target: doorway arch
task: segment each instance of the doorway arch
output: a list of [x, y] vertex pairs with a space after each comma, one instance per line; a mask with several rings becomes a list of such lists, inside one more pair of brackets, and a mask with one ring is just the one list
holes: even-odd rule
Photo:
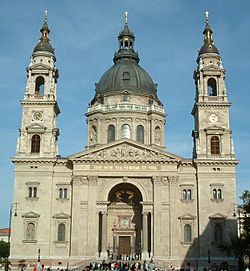
[[130, 183], [124, 182], [126, 183], [120, 183], [112, 187], [108, 195], [107, 218], [107, 250], [110, 255], [115, 259], [125, 259], [134, 257], [135, 258], [140, 259], [141, 255], [141, 248], [142, 216], [142, 207], [141, 203], [143, 199], [140, 190], [134, 185]]

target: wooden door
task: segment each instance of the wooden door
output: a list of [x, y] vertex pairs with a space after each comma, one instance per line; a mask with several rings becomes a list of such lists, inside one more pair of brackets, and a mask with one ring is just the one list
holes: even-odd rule
[[119, 255], [130, 255], [131, 251], [131, 237], [129, 236], [119, 236]]

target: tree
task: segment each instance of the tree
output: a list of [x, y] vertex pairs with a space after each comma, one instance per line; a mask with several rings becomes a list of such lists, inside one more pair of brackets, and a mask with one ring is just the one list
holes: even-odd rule
[[248, 235], [250, 234], [250, 191], [248, 190], [244, 190], [242, 194], [242, 196], [240, 196], [240, 200], [241, 199], [243, 203], [240, 207], [241, 208], [242, 208], [244, 214], [243, 217], [244, 217], [242, 222], [243, 228], [243, 235], [247, 236]]
[[250, 191], [245, 189], [240, 197], [242, 201], [242, 205], [240, 205], [238, 209], [239, 213], [238, 217], [237, 217], [239, 225], [240, 225], [240, 231], [239, 236], [231, 236], [228, 241], [223, 243], [224, 244], [218, 245], [220, 250], [225, 252], [228, 256], [232, 255], [236, 257], [238, 261], [239, 269], [240, 270], [244, 270], [244, 263], [248, 259], [249, 261], [250, 257]]
[[9, 253], [10, 249], [9, 243], [2, 241], [0, 241], [0, 258], [4, 258], [5, 259], [9, 257]]

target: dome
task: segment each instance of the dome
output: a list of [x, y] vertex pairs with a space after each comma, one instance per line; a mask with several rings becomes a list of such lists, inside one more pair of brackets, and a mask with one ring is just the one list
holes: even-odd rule
[[200, 48], [199, 52], [199, 56], [200, 55], [208, 53], [213, 53], [219, 55], [219, 51], [218, 50], [214, 44], [205, 44]]
[[54, 54], [54, 50], [49, 42], [45, 41], [43, 41], [41, 40], [35, 47], [33, 51], [33, 52], [42, 51], [50, 52], [50, 53]]
[[208, 19], [208, 12], [206, 12], [206, 23], [205, 28], [203, 32], [204, 38], [203, 46], [200, 48], [199, 52], [199, 56], [203, 54], [209, 54], [211, 53], [219, 55], [219, 52], [213, 41], [212, 36], [213, 32], [209, 24]]
[[151, 78], [147, 72], [138, 64], [140, 59], [137, 52], [133, 49], [135, 38], [134, 33], [129, 29], [126, 16], [124, 28], [119, 34], [118, 39], [119, 47], [118, 52], [116, 52], [113, 59], [114, 65], [107, 71], [104, 74], [101, 78], [98, 84], [96, 84], [96, 97], [100, 94], [112, 93], [117, 92], [122, 92], [126, 90], [132, 93], [141, 94], [152, 95], [157, 99], [157, 91], [156, 86]]
[[54, 50], [51, 45], [50, 42], [49, 35], [50, 31], [47, 22], [47, 13], [45, 16], [45, 20], [43, 25], [41, 29], [40, 28], [41, 36], [38, 43], [35, 47], [33, 51], [33, 53], [41, 51], [51, 52], [50, 53], [54, 54]]
[[152, 95], [157, 98], [156, 90], [156, 86], [147, 72], [143, 68], [139, 66], [137, 62], [131, 59], [122, 58], [121, 60], [114, 65], [107, 71], [104, 74], [101, 78], [99, 82], [96, 86], [96, 95], [100, 94], [104, 94], [110, 92], [120, 92], [124, 90], [127, 90], [133, 93]]

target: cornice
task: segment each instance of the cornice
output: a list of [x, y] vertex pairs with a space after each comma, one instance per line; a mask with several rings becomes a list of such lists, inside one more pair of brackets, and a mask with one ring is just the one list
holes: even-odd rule
[[55, 164], [66, 165], [68, 163], [68, 159], [66, 158], [60, 158], [58, 159], [57, 157], [53, 158], [42, 158], [38, 157], [38, 158], [33, 157], [35, 158], [28, 157], [30, 158], [18, 157], [12, 157], [11, 160], [14, 164]]
[[233, 165], [235, 166], [239, 164], [239, 160], [204, 160], [194, 159], [194, 164], [199, 165], [197, 166], [202, 165], [208, 166], [213, 165]]

